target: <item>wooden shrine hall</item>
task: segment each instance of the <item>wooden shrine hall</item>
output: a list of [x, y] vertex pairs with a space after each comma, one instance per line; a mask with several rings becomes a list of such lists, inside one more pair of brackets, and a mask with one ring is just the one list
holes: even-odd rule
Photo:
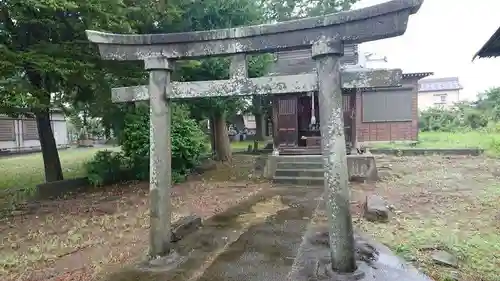
[[[350, 75], [364, 70], [358, 64], [358, 46], [354, 44], [345, 44], [344, 49], [344, 55], [340, 61], [343, 73], [342, 77], [343, 89], [343, 116], [347, 150], [348, 154], [362, 143], [369, 142], [371, 137], [375, 142], [388, 141], [416, 141], [418, 132], [418, 111], [417, 98], [418, 80], [433, 73], [412, 73], [403, 75], [401, 71], [391, 70], [364, 69], [367, 74], [367, 80], [372, 83], [374, 87], [357, 87], [345, 82], [350, 80]], [[306, 92], [305, 93], [274, 96], [272, 105], [273, 139], [273, 146], [282, 154], [320, 154], [321, 141], [318, 92]], [[311, 58], [310, 50], [278, 52], [268, 74], [269, 76], [292, 75], [310, 73], [315, 72], [316, 64]], [[397, 87], [383, 87], [383, 85], [377, 85], [377, 80], [382, 81], [389, 74], [396, 75], [395, 80], [399, 79], [402, 83]], [[365, 111], [371, 111], [371, 115], [380, 115], [381, 111], [386, 111], [393, 116], [376, 118], [369, 120], [363, 117], [369, 117], [370, 113]], [[382, 104], [391, 108], [363, 106], [363, 100], [370, 100], [370, 104]], [[389, 100], [397, 105], [392, 107], [384, 100]], [[369, 129], [375, 125], [375, 134]], [[363, 136], [364, 130], [369, 132]]]

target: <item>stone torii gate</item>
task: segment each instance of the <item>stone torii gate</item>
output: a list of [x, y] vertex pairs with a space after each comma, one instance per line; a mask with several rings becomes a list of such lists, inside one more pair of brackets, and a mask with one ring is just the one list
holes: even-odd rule
[[[400, 70], [382, 70], [351, 73], [341, 73], [339, 59], [343, 54], [343, 43], [359, 43], [398, 36], [405, 32], [410, 15], [417, 12], [424, 0], [394, 0], [382, 4], [362, 9], [279, 23], [206, 31], [168, 34], [124, 35], [87, 31], [88, 40], [98, 44], [102, 58], [110, 60], [143, 60], [150, 75], [148, 86], [113, 89], [113, 100], [117, 102], [150, 100], [150, 202], [151, 206], [150, 253], [152, 257], [169, 255], [171, 248], [170, 226], [171, 214], [170, 190], [171, 186], [171, 128], [170, 108], [171, 100], [202, 97], [280, 94], [315, 91], [319, 92], [323, 161], [325, 169], [325, 196], [330, 228], [329, 234], [332, 270], [342, 273], [354, 272], [356, 268], [352, 223], [349, 208], [349, 197], [342, 106], [341, 87], [397, 86], [402, 76]], [[247, 78], [246, 54], [269, 52], [311, 48], [313, 58], [317, 64], [316, 73], [295, 75], [253, 78]], [[230, 80], [175, 83], [170, 81], [173, 63], [177, 60], [199, 58], [211, 56], [232, 56]]]

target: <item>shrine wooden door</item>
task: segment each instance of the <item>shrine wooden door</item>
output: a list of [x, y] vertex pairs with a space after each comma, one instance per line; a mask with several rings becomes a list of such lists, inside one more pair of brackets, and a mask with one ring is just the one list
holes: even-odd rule
[[277, 124], [278, 130], [278, 145], [281, 147], [293, 147], [297, 146], [298, 142], [298, 127], [297, 104], [297, 96], [279, 96], [277, 104], [277, 115], [278, 120]]
[[347, 94], [349, 95], [344, 95], [342, 96], [343, 100], [343, 112], [344, 126], [344, 130], [346, 141], [346, 145], [348, 146], [352, 146], [355, 137], [354, 132], [355, 134], [355, 96], [351, 94]]

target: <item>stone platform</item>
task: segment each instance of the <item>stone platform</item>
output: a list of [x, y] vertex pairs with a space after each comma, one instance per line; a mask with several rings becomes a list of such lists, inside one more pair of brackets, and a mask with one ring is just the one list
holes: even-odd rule
[[331, 270], [330, 257], [330, 251], [328, 243], [328, 231], [326, 225], [314, 225], [309, 228], [304, 237], [293, 264], [291, 272], [289, 273], [288, 280], [299, 281], [319, 281], [323, 280], [334, 281], [354, 281], [358, 280], [369, 281], [433, 281], [431, 279], [403, 260], [394, 254], [385, 246], [370, 239], [364, 235], [355, 234], [355, 241], [357, 270], [352, 274], [339, 274], [335, 273]]
[[[324, 172], [322, 159], [322, 155], [269, 155], [266, 165], [265, 176], [276, 183], [285, 184], [308, 185], [324, 185]], [[362, 155], [347, 155], [348, 174], [351, 181], [363, 181], [372, 182], [378, 180], [378, 173], [374, 155], [364, 154]]]

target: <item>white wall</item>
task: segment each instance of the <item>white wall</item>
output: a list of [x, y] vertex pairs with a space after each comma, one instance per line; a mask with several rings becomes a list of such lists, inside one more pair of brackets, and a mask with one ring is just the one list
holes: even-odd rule
[[[418, 107], [420, 111], [428, 109], [432, 107], [439, 107], [448, 108], [452, 106], [456, 103], [460, 101], [460, 90], [451, 90], [447, 91], [441, 91], [419, 92], [418, 95]], [[441, 96], [444, 96], [445, 103], [441, 103], [442, 101]]]
[[245, 125], [248, 129], [256, 129], [256, 125], [255, 116], [253, 115], [244, 115], [243, 117]]
[[66, 122], [64, 114], [59, 112], [57, 113], [52, 113], [51, 115], [51, 119], [52, 127], [56, 143], [56, 145], [60, 146], [64, 146], [68, 144], [68, 133], [67, 122]]
[[[15, 119], [14, 123], [16, 141], [0, 141], [0, 149], [4, 150], [5, 149], [14, 151], [19, 150], [40, 149], [40, 144], [39, 140], [23, 140], [23, 128], [22, 123], [23, 121], [19, 119]], [[51, 122], [54, 135], [57, 147], [63, 147], [68, 145], [68, 133], [67, 124], [63, 113], [55, 112], [51, 114]]]

